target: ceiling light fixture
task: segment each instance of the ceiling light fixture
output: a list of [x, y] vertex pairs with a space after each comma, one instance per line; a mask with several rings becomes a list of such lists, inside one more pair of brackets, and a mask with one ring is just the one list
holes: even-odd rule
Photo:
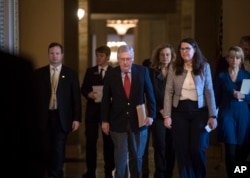
[[114, 28], [119, 36], [124, 36], [127, 32], [128, 29], [136, 27], [138, 20], [136, 19], [127, 19], [123, 20], [107, 20], [107, 27], [111, 27]]

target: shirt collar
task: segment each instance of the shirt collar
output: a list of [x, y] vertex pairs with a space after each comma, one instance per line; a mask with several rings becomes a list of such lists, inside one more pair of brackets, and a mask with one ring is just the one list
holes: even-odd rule
[[98, 71], [101, 71], [102, 68], [105, 72], [107, 70], [108, 66], [108, 65], [104, 66], [105, 67], [98, 66]]
[[[55, 67], [59, 70], [57, 71], [60, 71], [62, 67], [62, 64], [60, 64], [57, 66]], [[50, 65], [50, 70], [53, 70], [51, 69], [56, 68], [52, 65]]]

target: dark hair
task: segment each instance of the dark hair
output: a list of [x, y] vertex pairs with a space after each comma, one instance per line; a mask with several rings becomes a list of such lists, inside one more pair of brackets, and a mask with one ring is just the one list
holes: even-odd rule
[[150, 67], [151, 63], [151, 62], [150, 58], [147, 58], [143, 60], [142, 64], [143, 66]]
[[60, 48], [61, 49], [61, 53], [65, 53], [64, 52], [63, 46], [59, 43], [57, 42], [53, 42], [49, 44], [48, 49], [49, 52], [49, 49], [55, 47], [56, 46]]
[[250, 43], [250, 36], [248, 35], [244, 36], [242, 36], [240, 40], [240, 44], [245, 43], [243, 42]]
[[107, 55], [105, 56], [110, 56], [111, 52], [111, 49], [107, 46], [100, 46], [96, 48], [95, 53], [104, 53]]
[[196, 75], [202, 74], [201, 73], [204, 66], [204, 64], [207, 60], [200, 49], [197, 43], [194, 39], [190, 38], [186, 38], [182, 40], [181, 40], [178, 47], [178, 51], [176, 60], [174, 62], [174, 66], [173, 64], [175, 71], [176, 75], [179, 75], [183, 73], [184, 69], [184, 62], [181, 56], [180, 52], [181, 44], [184, 43], [188, 43], [196, 50], [193, 57], [192, 63], [193, 73]]

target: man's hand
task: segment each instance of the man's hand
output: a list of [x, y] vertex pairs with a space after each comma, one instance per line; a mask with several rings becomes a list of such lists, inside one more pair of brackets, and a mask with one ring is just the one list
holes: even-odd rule
[[107, 122], [102, 122], [102, 123], [101, 127], [103, 132], [107, 135], [109, 135], [110, 129], [110, 124]]
[[73, 121], [72, 126], [72, 132], [76, 131], [76, 129], [77, 131], [80, 125], [80, 122], [78, 121]]
[[150, 117], [147, 117], [144, 122], [145, 126], [149, 126], [152, 125], [153, 121], [154, 120]]

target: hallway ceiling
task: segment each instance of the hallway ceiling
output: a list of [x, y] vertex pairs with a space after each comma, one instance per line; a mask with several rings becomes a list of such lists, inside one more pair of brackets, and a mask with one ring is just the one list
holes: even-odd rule
[[176, 10], [176, 0], [89, 0], [89, 5], [90, 13], [99, 14], [132, 14], [159, 14], [174, 13]]

